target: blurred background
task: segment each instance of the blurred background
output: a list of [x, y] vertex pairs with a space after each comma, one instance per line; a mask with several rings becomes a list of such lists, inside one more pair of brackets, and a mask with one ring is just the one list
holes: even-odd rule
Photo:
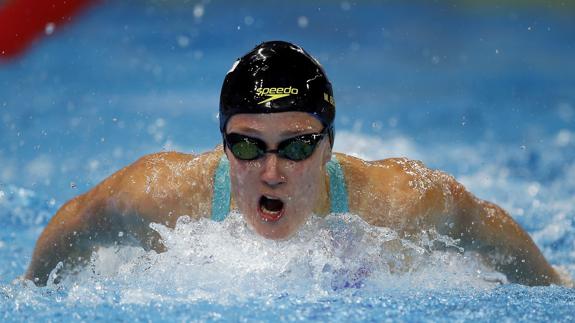
[[518, 194], [505, 199], [506, 189], [494, 190], [493, 183], [502, 177], [521, 180], [523, 192], [536, 183], [532, 191], [557, 181], [567, 194], [575, 192], [574, 142], [575, 98], [575, 8], [574, 1], [245, 1], [27, 0], [0, 1], [0, 189], [5, 203], [16, 190], [25, 189], [47, 201], [49, 206], [58, 206], [144, 154], [164, 150], [198, 153], [212, 148], [220, 142], [217, 124], [217, 111], [221, 82], [234, 61], [262, 41], [278, 39], [296, 42], [321, 61], [333, 84], [337, 103], [336, 150], [372, 159], [404, 155], [454, 174], [482, 197], [514, 201]]
[[[220, 86], [233, 61], [265, 40], [284, 40], [298, 43], [322, 63], [331, 80], [337, 104], [335, 150], [372, 160], [400, 156], [422, 160], [427, 166], [451, 173], [478, 197], [500, 204], [529, 232], [552, 265], [562, 265], [575, 277], [575, 28], [575, 1], [274, 1], [19, 0], [0, 0], [0, 229], [0, 311], [8, 321], [19, 315], [52, 320], [67, 316], [109, 318], [110, 307], [120, 320], [166, 317], [165, 321], [188, 320], [199, 313], [226, 312], [229, 318], [243, 312], [274, 316], [280, 309], [262, 307], [266, 299], [219, 309], [188, 301], [173, 310], [172, 286], [156, 287], [143, 277], [135, 277], [134, 286], [113, 279], [109, 288], [89, 284], [84, 292], [75, 288], [53, 292], [9, 284], [26, 270], [36, 239], [59, 206], [145, 154], [166, 150], [201, 153], [221, 143], [217, 116]], [[346, 303], [342, 313], [357, 320], [354, 310], [381, 315], [378, 321], [399, 315], [408, 322], [445, 313], [450, 317], [493, 320], [572, 321], [573, 292], [552, 287], [536, 288], [505, 286], [484, 297], [464, 293], [438, 297], [436, 292], [392, 293], [361, 306], [361, 298]], [[316, 308], [330, 313], [330, 302], [300, 303], [288, 297], [286, 317], [299, 313], [317, 320]], [[140, 287], [152, 285], [150, 296], [161, 316], [153, 314], [150, 306], [125, 306], [123, 300], [141, 299]], [[433, 284], [439, 277], [422, 274], [419, 281]], [[197, 291], [184, 284], [181, 294], [192, 295]], [[456, 267], [450, 271], [475, 272], [473, 267]], [[282, 291], [276, 299], [286, 302]], [[446, 275], [447, 280], [462, 278]]]

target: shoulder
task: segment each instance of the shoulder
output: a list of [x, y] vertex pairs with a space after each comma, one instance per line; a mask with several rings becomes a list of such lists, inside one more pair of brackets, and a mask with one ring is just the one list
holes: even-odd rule
[[426, 190], [438, 182], [438, 180], [442, 180], [449, 176], [442, 172], [428, 168], [421, 161], [404, 158], [391, 158], [373, 161], [369, 161], [343, 154], [337, 154], [337, 157], [346, 175], [346, 179], [352, 182], [357, 181], [364, 185], [370, 185], [378, 187], [392, 186], [397, 190], [404, 190], [408, 191], [412, 189], [422, 190]]
[[132, 176], [145, 176], [148, 180], [152, 181], [157, 177], [158, 179], [168, 177], [175, 180], [179, 179], [183, 179], [187, 177], [195, 177], [199, 175], [205, 175], [214, 169], [220, 158], [222, 153], [220, 150], [216, 149], [199, 155], [189, 154], [178, 152], [159, 152], [143, 156], [125, 169]]
[[145, 155], [132, 164], [114, 174], [100, 184], [97, 188], [109, 196], [109, 202], [116, 211], [122, 213], [135, 213], [156, 222], [174, 220], [180, 215], [201, 216], [209, 213], [209, 199], [211, 195], [213, 174], [222, 153], [221, 148], [198, 155], [175, 152], [162, 152]]
[[367, 161], [341, 154], [338, 158], [346, 175], [350, 200], [350, 206], [354, 206], [359, 214], [372, 224], [396, 227], [406, 227], [411, 221], [420, 216], [442, 214], [449, 213], [454, 188], [457, 183], [452, 176], [440, 171], [428, 168], [420, 161], [403, 158], [391, 158], [374, 161]]

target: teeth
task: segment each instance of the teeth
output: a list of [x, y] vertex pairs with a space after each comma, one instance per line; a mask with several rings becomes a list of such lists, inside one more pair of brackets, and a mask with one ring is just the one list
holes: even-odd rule
[[[280, 214], [281, 214], [283, 207], [283, 203], [279, 198], [271, 196], [265, 195], [262, 196], [263, 202], [261, 199], [260, 202], [260, 211], [267, 214], [271, 216], [276, 216]], [[270, 205], [271, 209], [267, 207]]]
[[267, 209], [263, 204], [261, 207], [262, 211], [266, 212], [267, 213], [275, 215], [275, 214], [279, 214], [281, 212], [279, 211], [274, 211]]

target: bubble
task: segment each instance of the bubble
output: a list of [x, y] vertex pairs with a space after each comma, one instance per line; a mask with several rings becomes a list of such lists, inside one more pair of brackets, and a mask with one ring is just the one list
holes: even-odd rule
[[570, 145], [573, 141], [573, 135], [569, 130], [563, 129], [556, 135], [555, 142], [555, 144], [560, 147], [564, 147]]
[[157, 118], [159, 119], [156, 119], [155, 124], [156, 127], [164, 127], [166, 124], [165, 119], [161, 118]]
[[113, 150], [112, 154], [114, 158], [119, 158], [123, 157], [124, 153], [124, 151], [122, 147], [117, 147]]
[[177, 37], [177, 42], [180, 47], [185, 48], [189, 46], [190, 42], [190, 38], [184, 35], [181, 35]]
[[527, 189], [527, 194], [528, 192], [529, 196], [534, 197], [538, 194], [540, 189], [540, 185], [538, 183], [534, 183], [530, 185], [529, 185]]
[[307, 28], [309, 24], [309, 21], [307, 17], [305, 16], [301, 16], [299, 17], [298, 18], [297, 23], [300, 28]]
[[351, 4], [347, 1], [343, 1], [342, 3], [341, 1], [340, 8], [344, 11], [349, 11], [351, 8]]
[[45, 25], [45, 30], [44, 30], [46, 35], [52, 35], [55, 30], [55, 23], [51, 22], [50, 22]]
[[251, 26], [254, 22], [254, 18], [251, 16], [248, 16], [244, 17], [244, 24], [248, 26]]
[[197, 4], [194, 6], [193, 13], [194, 17], [197, 18], [201, 18], [204, 16], [205, 10], [203, 5], [201, 4]]
[[204, 57], [203, 51], [199, 50], [195, 50], [193, 53], [194, 59], [199, 60], [203, 58], [203, 55]]
[[90, 172], [94, 172], [95, 171], [99, 168], [100, 164], [101, 163], [97, 160], [90, 160], [88, 164], [88, 169]]

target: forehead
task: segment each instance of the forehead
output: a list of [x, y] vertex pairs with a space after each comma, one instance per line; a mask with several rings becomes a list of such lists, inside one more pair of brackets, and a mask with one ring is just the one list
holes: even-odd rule
[[226, 132], [240, 131], [250, 131], [263, 133], [268, 132], [287, 132], [294, 133], [314, 131], [320, 131], [323, 127], [322, 123], [315, 117], [305, 112], [282, 112], [278, 113], [256, 114], [238, 114], [231, 117], [226, 127]]

